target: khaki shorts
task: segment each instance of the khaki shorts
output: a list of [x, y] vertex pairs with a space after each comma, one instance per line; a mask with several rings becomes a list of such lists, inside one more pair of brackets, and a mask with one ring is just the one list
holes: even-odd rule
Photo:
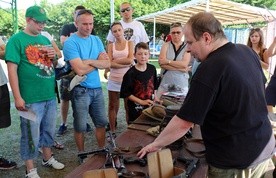
[[267, 170], [268, 166], [270, 162], [270, 159], [269, 159], [265, 161], [252, 168], [244, 169], [220, 169], [209, 165], [208, 174], [208, 178], [260, 178], [264, 177], [265, 174]]

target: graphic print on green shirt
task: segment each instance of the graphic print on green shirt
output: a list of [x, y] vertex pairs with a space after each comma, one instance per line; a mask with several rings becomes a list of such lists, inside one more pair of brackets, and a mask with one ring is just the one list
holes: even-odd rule
[[19, 84], [20, 93], [22, 97], [28, 105], [29, 104], [49, 100], [55, 98], [55, 76], [52, 62], [44, 52], [42, 46], [50, 45], [51, 43], [47, 38], [41, 35], [33, 36], [27, 34], [22, 31], [11, 37], [6, 47], [6, 61], [11, 62], [18, 65], [17, 72]]

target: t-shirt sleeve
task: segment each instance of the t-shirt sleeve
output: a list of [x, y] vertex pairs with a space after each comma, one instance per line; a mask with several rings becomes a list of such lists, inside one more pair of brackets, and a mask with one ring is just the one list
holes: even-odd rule
[[106, 52], [102, 41], [101, 40], [98, 36], [96, 36], [97, 42], [98, 43], [100, 52]]
[[81, 58], [80, 57], [76, 43], [73, 40], [69, 39], [71, 40], [66, 40], [64, 43], [63, 52], [64, 56], [64, 60], [67, 61], [77, 58]]
[[149, 39], [144, 26], [141, 22], [139, 22], [141, 31], [141, 39], [142, 37], [141, 41], [146, 43], [149, 42]]
[[132, 93], [133, 89], [132, 83], [133, 79], [131, 73], [132, 75], [131, 69], [131, 67], [124, 76], [123, 79], [120, 92], [120, 98], [125, 98], [129, 97]]
[[20, 58], [21, 60], [20, 54], [21, 48], [19, 40], [17, 43], [17, 39], [13, 38], [11, 38], [8, 42], [6, 46], [5, 55], [5, 59], [7, 62], [11, 62], [17, 64], [21, 63], [20, 62]]
[[49, 39], [49, 41], [53, 42], [51, 41], [53, 41], [53, 37], [47, 32], [46, 31], [42, 31], [41, 34], [42, 35]]

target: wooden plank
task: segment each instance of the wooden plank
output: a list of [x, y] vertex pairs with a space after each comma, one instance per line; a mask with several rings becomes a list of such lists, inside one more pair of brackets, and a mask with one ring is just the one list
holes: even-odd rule
[[149, 177], [152, 178], [169, 178], [173, 177], [174, 173], [174, 171], [172, 157], [171, 151], [169, 149], [165, 149], [157, 152], [155, 152], [148, 154], [147, 158], [148, 162], [148, 169]]
[[108, 168], [110, 169], [104, 169], [92, 170], [88, 171], [83, 174], [83, 178], [118, 178], [117, 170], [113, 168]]

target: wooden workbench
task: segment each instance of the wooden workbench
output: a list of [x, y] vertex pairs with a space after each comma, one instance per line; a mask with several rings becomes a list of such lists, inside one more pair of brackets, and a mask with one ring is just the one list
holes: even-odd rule
[[[144, 146], [151, 142], [156, 138], [152, 136], [143, 131], [128, 129], [126, 131], [121, 134], [116, 138], [116, 142], [118, 147], [131, 147]], [[78, 167], [68, 174], [65, 178], [82, 178], [83, 173], [89, 170], [100, 169], [102, 168], [105, 162], [105, 156], [103, 155], [95, 154], [84, 163]], [[202, 158], [198, 167], [194, 173], [193, 172], [192, 178], [205, 178], [207, 173], [207, 165], [204, 158]], [[148, 169], [146, 165], [146, 167], [142, 167], [137, 164], [125, 164], [128, 171], [138, 171], [147, 173]], [[184, 147], [181, 150], [175, 151], [172, 152], [174, 158], [178, 156], [184, 157], [188, 159], [194, 157], [186, 151]], [[201, 137], [200, 130], [198, 126], [195, 126], [193, 130], [193, 137], [195, 138], [199, 138]], [[185, 166], [184, 164], [180, 162], [176, 162], [175, 166], [177, 167], [184, 168]], [[130, 156], [135, 156], [135, 154], [134, 154]]]

